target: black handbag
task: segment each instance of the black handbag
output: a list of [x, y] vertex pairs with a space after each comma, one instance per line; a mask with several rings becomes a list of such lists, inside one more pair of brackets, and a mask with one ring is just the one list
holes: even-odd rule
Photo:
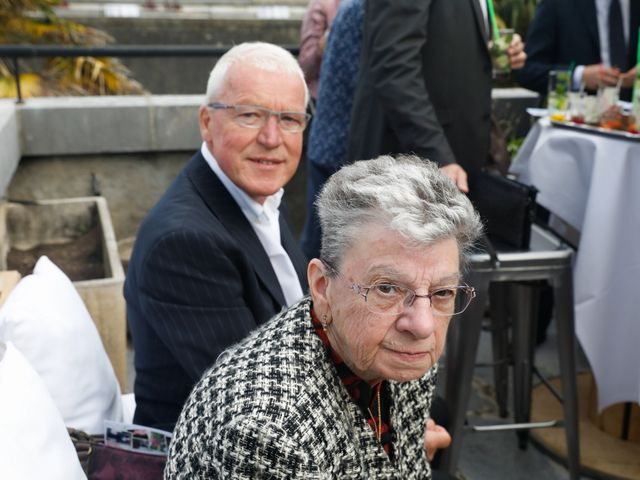
[[522, 249], [528, 249], [531, 235], [531, 225], [536, 215], [536, 188], [497, 174], [481, 171], [469, 178], [469, 198], [482, 218], [488, 238], [500, 249], [505, 246], [509, 248]]

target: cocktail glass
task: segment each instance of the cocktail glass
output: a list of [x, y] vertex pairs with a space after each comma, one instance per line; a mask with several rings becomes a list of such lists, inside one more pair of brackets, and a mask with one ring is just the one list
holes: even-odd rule
[[571, 74], [570, 70], [552, 70], [549, 72], [547, 104], [548, 108], [550, 114], [567, 111], [568, 107], [568, 94], [570, 90], [570, 81]]
[[509, 74], [511, 70], [509, 57], [507, 53], [507, 50], [513, 38], [514, 30], [510, 28], [506, 29], [500, 29], [498, 38], [493, 40], [490, 51], [492, 60], [493, 72], [494, 78], [505, 76]]

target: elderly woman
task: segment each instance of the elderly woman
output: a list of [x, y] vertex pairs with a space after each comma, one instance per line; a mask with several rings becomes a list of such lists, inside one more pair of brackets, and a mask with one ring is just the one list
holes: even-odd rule
[[451, 316], [461, 313], [474, 297], [474, 290], [461, 281], [461, 265], [482, 227], [468, 199], [430, 162], [413, 157], [382, 157], [345, 166], [330, 178], [317, 200], [323, 233], [321, 259], [313, 259], [307, 268], [311, 294], [227, 351], [193, 389], [176, 426], [165, 473], [166, 478], [373, 478], [430, 479], [429, 459], [434, 448], [448, 445], [448, 434], [427, 422], [435, 385], [436, 370]]

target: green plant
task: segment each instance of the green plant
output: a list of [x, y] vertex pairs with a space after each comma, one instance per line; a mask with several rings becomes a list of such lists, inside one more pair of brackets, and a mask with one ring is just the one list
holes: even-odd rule
[[[56, 95], [95, 95], [118, 94], [139, 94], [144, 92], [142, 86], [130, 77], [130, 73], [118, 59], [89, 57], [67, 58], [56, 57], [40, 62], [21, 62], [20, 84], [23, 96]], [[54, 8], [61, 0], [0, 0], [0, 44], [52, 44], [94, 46], [102, 45], [114, 41], [109, 35], [99, 30], [59, 18], [55, 13]], [[0, 61], [0, 97], [16, 97], [16, 82], [7, 65]]]
[[507, 145], [507, 150], [509, 154], [510, 159], [513, 159], [522, 145], [525, 139], [525, 137], [515, 137], [517, 138], [512, 138], [508, 140]]
[[503, 24], [512, 28], [524, 38], [525, 38], [537, 4], [539, 0], [494, 0], [495, 9], [498, 16]]

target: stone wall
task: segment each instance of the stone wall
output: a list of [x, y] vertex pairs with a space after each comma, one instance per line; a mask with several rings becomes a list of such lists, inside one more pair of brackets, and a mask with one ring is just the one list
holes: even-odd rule
[[[22, 158], [14, 175], [16, 159], [0, 157], [0, 173], [6, 171], [13, 176], [6, 194], [17, 199], [46, 199], [101, 194], [108, 200], [116, 236], [121, 243], [131, 242], [143, 217], [157, 200], [177, 173], [199, 147], [201, 142], [197, 122], [197, 110], [202, 97], [198, 95], [157, 95], [157, 96], [58, 98], [30, 99], [19, 105], [8, 123], [17, 127], [18, 133], [7, 133], [20, 139], [20, 146], [15, 138], [7, 149], [20, 152]], [[527, 106], [536, 106], [537, 95], [522, 89], [494, 91], [494, 109], [501, 122], [517, 135], [525, 136], [531, 120], [524, 112]], [[301, 230], [305, 218], [306, 166], [304, 160], [286, 190], [285, 199], [291, 211], [296, 234]], [[0, 138], [6, 134], [0, 129]]]
[[9, 100], [0, 100], [0, 197], [5, 192], [18, 165], [21, 155], [18, 138], [18, 124], [15, 105], [13, 101]]
[[[124, 245], [131, 242], [144, 215], [155, 203], [182, 167], [201, 145], [197, 117], [197, 111], [202, 99], [201, 95], [160, 95], [155, 96], [100, 97], [65, 97], [28, 99], [16, 108], [11, 104], [13, 114], [9, 123], [17, 126], [14, 140], [6, 145], [22, 157], [16, 171], [17, 159], [0, 157], [0, 172], [6, 171], [7, 196], [21, 201], [93, 195], [98, 194], [107, 198], [117, 239]], [[286, 189], [286, 197], [297, 231], [301, 228], [305, 213], [304, 200], [306, 189], [306, 165], [302, 162], [300, 168]]]
[[[213, 7], [183, 7], [180, 11], [164, 9], [160, 0], [158, 9], [153, 11], [143, 10], [140, 17], [112, 17], [104, 15], [104, 10], [78, 9], [58, 10], [63, 17], [106, 32], [113, 37], [116, 45], [203, 45], [215, 47], [227, 47], [247, 41], [263, 41], [296, 48], [299, 43], [301, 21], [305, 7], [296, 6], [286, 7], [284, 18], [258, 18], [269, 14], [270, 10], [259, 10], [272, 7], [245, 7], [219, 12]], [[164, 57], [142, 58], [128, 57], [120, 59], [131, 71], [133, 76], [152, 94], [199, 94], [204, 93], [209, 73], [216, 61], [215, 57]]]

